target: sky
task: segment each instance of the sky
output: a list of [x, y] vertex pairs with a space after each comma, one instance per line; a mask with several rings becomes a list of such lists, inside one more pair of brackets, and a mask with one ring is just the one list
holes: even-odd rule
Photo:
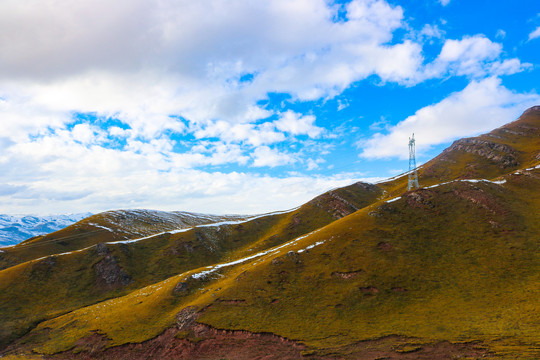
[[348, 0], [197, 0], [1, 0], [0, 5], [0, 213], [44, 215], [140, 208], [216, 213], [256, 214], [295, 207], [330, 189], [361, 181], [375, 181], [408, 171], [408, 137], [415, 133], [418, 164], [428, 161], [458, 138], [478, 135], [516, 119], [528, 107], [540, 104], [540, 3], [536, 0]]

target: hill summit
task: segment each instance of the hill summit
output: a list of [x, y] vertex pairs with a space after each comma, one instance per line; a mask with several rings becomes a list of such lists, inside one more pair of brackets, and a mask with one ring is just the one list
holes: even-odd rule
[[[418, 169], [422, 188], [407, 192], [406, 174], [378, 184], [359, 183], [326, 193], [296, 209], [257, 216], [197, 221], [157, 231], [152, 221], [143, 227], [137, 217], [114, 227], [110, 213], [99, 214], [46, 237], [29, 241], [0, 252], [0, 340], [3, 355], [53, 359], [224, 359], [461, 359], [540, 359], [540, 163], [540, 107], [533, 107], [513, 122], [482, 136], [458, 140], [441, 154]], [[108, 223], [109, 232], [93, 233], [87, 223]]]

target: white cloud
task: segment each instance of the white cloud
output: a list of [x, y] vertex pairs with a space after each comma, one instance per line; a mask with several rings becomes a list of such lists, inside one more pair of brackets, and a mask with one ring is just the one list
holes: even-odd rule
[[432, 38], [442, 38], [444, 34], [444, 30], [443, 32], [437, 25], [426, 24], [422, 29], [419, 34], [421, 37]]
[[397, 157], [404, 159], [408, 157], [408, 139], [414, 132], [417, 140], [417, 149], [420, 153], [431, 146], [448, 142], [457, 138], [474, 135], [491, 130], [515, 119], [523, 110], [540, 102], [540, 96], [536, 94], [520, 94], [510, 91], [502, 85], [500, 79], [492, 77], [481, 81], [472, 81], [464, 90], [452, 94], [437, 104], [426, 106], [396, 125], [388, 129], [388, 133], [377, 133], [371, 138], [359, 144], [362, 149], [361, 156], [365, 158], [374, 158]]
[[126, 138], [130, 136], [132, 131], [124, 129], [117, 126], [112, 126], [108, 128], [108, 130], [109, 134], [114, 137]]
[[195, 137], [200, 139], [216, 137], [226, 142], [243, 142], [255, 146], [259, 146], [265, 144], [271, 144], [285, 140], [285, 136], [281, 133], [276, 131], [274, 125], [270, 122], [266, 122], [259, 125], [251, 124], [233, 124], [222, 120], [207, 124], [203, 127], [201, 127], [194, 131]]
[[483, 73], [483, 65], [485, 61], [493, 60], [498, 57], [502, 50], [502, 45], [492, 42], [483, 35], [477, 35], [472, 37], [465, 37], [460, 40], [456, 40], [450, 39], [446, 40], [439, 55], [432, 64], [434, 73], [443, 73], [448, 70], [459, 75], [467, 75]]
[[440, 2], [442, 6], [447, 6], [450, 2], [452, 0], [439, 0], [439, 2]]
[[494, 62], [490, 65], [489, 71], [488, 73], [492, 75], [497, 75], [497, 76], [514, 74], [522, 71], [528, 69], [532, 68], [532, 64], [528, 63], [521, 63], [516, 57], [512, 59], [507, 59], [501, 62], [500, 61]]
[[86, 124], [82, 123], [84, 124], [78, 124], [74, 126], [71, 132], [72, 137], [73, 136], [74, 140], [78, 141], [84, 144], [88, 144], [92, 143], [95, 139], [96, 134], [90, 125]]
[[471, 36], [465, 36], [461, 39], [447, 39], [444, 44], [440, 53], [434, 61], [426, 65], [423, 77], [425, 79], [450, 75], [467, 76], [475, 78], [479, 78], [496, 75], [507, 75], [522, 71], [530, 67], [532, 64], [522, 63], [516, 58], [501, 60], [502, 50], [502, 45], [492, 41], [482, 34]]
[[530, 40], [535, 39], [540, 37], [540, 26], [538, 27], [533, 31], [529, 34], [529, 38], [528, 39]]
[[338, 99], [338, 104], [337, 111], [340, 111], [348, 107], [349, 106], [349, 102], [345, 99]]
[[255, 149], [253, 153], [253, 167], [261, 167], [265, 166], [274, 167], [293, 163], [297, 161], [294, 157], [288, 154], [279, 152], [277, 149], [273, 149], [267, 146], [260, 146]]
[[[336, 9], [322, 0], [279, 0], [268, 2], [253, 2], [248, 6], [241, 0], [229, 1], [226, 5], [219, 0], [183, 1], [120, 0], [113, 3], [103, 0], [80, 2], [61, 1], [54, 6], [47, 2], [34, 0], [24, 3], [12, 0], [0, 3], [0, 30], [5, 36], [0, 37], [0, 80], [27, 81], [24, 86], [35, 84], [28, 98], [64, 110], [80, 110], [90, 108], [105, 115], [116, 114], [123, 118], [163, 116], [174, 110], [195, 121], [218, 118], [233, 119], [251, 119], [262, 116], [245, 110], [269, 91], [285, 91], [301, 98], [316, 98], [330, 94], [349, 85], [353, 81], [378, 72], [374, 64], [356, 65], [354, 49], [359, 49], [367, 55], [379, 49], [392, 38], [392, 31], [401, 26], [404, 11], [381, 0], [355, 0], [347, 5], [349, 21], [335, 24], [332, 19]], [[243, 73], [256, 73], [253, 81], [247, 84], [236, 81]], [[325, 74], [342, 74], [334, 78]]]
[[[103, 0], [74, 2], [63, 0], [52, 6], [50, 2], [35, 0], [24, 2], [8, 0], [0, 2], [0, 48], [0, 96], [7, 98], [12, 118], [26, 118], [33, 132], [44, 123], [50, 128], [60, 127], [70, 121], [72, 112], [91, 112], [103, 117], [113, 116], [131, 127], [134, 136], [153, 138], [164, 131], [185, 132], [187, 122], [194, 129], [208, 130], [220, 121], [236, 124], [253, 123], [273, 115], [256, 104], [271, 92], [289, 93], [293, 100], [313, 100], [338, 95], [354, 82], [376, 75], [384, 82], [412, 85], [431, 77], [445, 76], [449, 67], [456, 75], [487, 74], [490, 68], [485, 63], [501, 56], [501, 46], [480, 35], [446, 42], [438, 59], [425, 69], [421, 42], [407, 40], [391, 44], [394, 31], [405, 27], [402, 8], [380, 0], [354, 0], [346, 5], [347, 21], [332, 22], [338, 8], [323, 0], [283, 0], [252, 2], [248, 5], [242, 0], [231, 0], [225, 5], [221, 0], [182, 1], [118, 0], [113, 3]], [[440, 37], [443, 33], [435, 26], [424, 26], [421, 36]], [[239, 138], [250, 129], [244, 128], [235, 129]], [[241, 82], [240, 77], [252, 73], [251, 81]], [[254, 145], [280, 140], [275, 139], [253, 141]], [[515, 65], [512, 71], [520, 71]]]
[[322, 159], [320, 158], [314, 160], [314, 159], [309, 158], [307, 162], [307, 170], [313, 170], [321, 168], [319, 166], [319, 164], [326, 162]]
[[506, 31], [505, 31], [501, 29], [497, 30], [495, 37], [499, 39], [504, 39], [506, 36]]
[[[503, 59], [502, 46], [480, 35], [445, 42], [438, 60], [426, 66], [423, 54], [423, 39], [442, 38], [444, 34], [437, 26], [425, 26], [418, 37], [405, 36], [403, 41], [394, 38], [396, 30], [412, 31], [405, 22], [403, 9], [382, 0], [353, 0], [344, 6], [347, 21], [334, 22], [339, 7], [325, 0], [274, 0], [270, 1], [174, 0], [92, 0], [82, 1], [2, 0], [0, 4], [0, 175], [0, 183], [27, 189], [26, 199], [0, 198], [6, 209], [34, 208], [37, 199], [60, 198], [64, 190], [74, 211], [108, 208], [107, 204], [194, 209], [188, 199], [213, 195], [217, 199], [243, 199], [242, 191], [252, 196], [266, 187], [281, 192], [304, 181], [303, 191], [313, 183], [313, 192], [338, 184], [329, 180], [302, 179], [288, 180], [244, 174], [212, 174], [192, 169], [197, 167], [230, 164], [272, 167], [301, 162], [314, 169], [318, 162], [310, 161], [304, 144], [295, 148], [296, 137], [320, 138], [326, 131], [314, 116], [283, 110], [267, 110], [263, 105], [271, 92], [289, 94], [291, 102], [333, 98], [358, 81], [375, 76], [384, 82], [410, 86], [429, 78], [462, 75], [473, 77], [508, 74], [523, 70], [524, 66], [518, 59]], [[98, 117], [94, 124], [74, 124], [76, 113], [90, 113]], [[196, 140], [200, 145], [180, 144], [182, 137]], [[288, 152], [277, 151], [285, 140], [289, 142]], [[115, 119], [114, 125], [102, 125], [109, 118]], [[305, 197], [291, 195], [291, 201]], [[345, 101], [339, 104], [340, 109], [349, 104]], [[44, 201], [43, 208], [51, 205]]]
[[316, 138], [323, 132], [322, 128], [316, 126], [315, 123], [316, 118], [312, 115], [307, 115], [303, 116], [300, 114], [289, 110], [282, 114], [279, 120], [275, 121], [274, 124], [278, 130], [295, 135], [307, 135], [311, 138]]
[[469, 62], [477, 62], [482, 60], [495, 58], [500, 54], [502, 47], [500, 44], [494, 43], [487, 38], [481, 35], [477, 35], [472, 37], [465, 37], [461, 40], [447, 40], [444, 45], [439, 56], [439, 60], [447, 62], [452, 62], [465, 59]]

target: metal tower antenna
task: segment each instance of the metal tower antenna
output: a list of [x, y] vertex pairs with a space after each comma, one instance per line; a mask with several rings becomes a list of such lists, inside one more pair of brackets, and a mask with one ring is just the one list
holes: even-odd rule
[[414, 188], [419, 188], [418, 178], [416, 165], [415, 152], [415, 145], [414, 132], [411, 138], [409, 138], [409, 168], [408, 187], [408, 191], [409, 191]]

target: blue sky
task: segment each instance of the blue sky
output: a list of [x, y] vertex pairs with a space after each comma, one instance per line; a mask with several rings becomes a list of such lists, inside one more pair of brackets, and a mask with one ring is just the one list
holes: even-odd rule
[[477, 135], [516, 119], [526, 108], [540, 103], [540, 5], [537, 0], [502, 1], [472, 0], [354, 0], [350, 1], [298, 0], [249, 1], [242, 0], [160, 1], [139, 0], [89, 1], [5, 0], [0, 5], [0, 213], [54, 214], [128, 208], [146, 208], [217, 213], [258, 213], [294, 207], [329, 189], [361, 180], [375, 181], [407, 170], [407, 142], [411, 132], [416, 134], [418, 163], [429, 160], [458, 138]]

